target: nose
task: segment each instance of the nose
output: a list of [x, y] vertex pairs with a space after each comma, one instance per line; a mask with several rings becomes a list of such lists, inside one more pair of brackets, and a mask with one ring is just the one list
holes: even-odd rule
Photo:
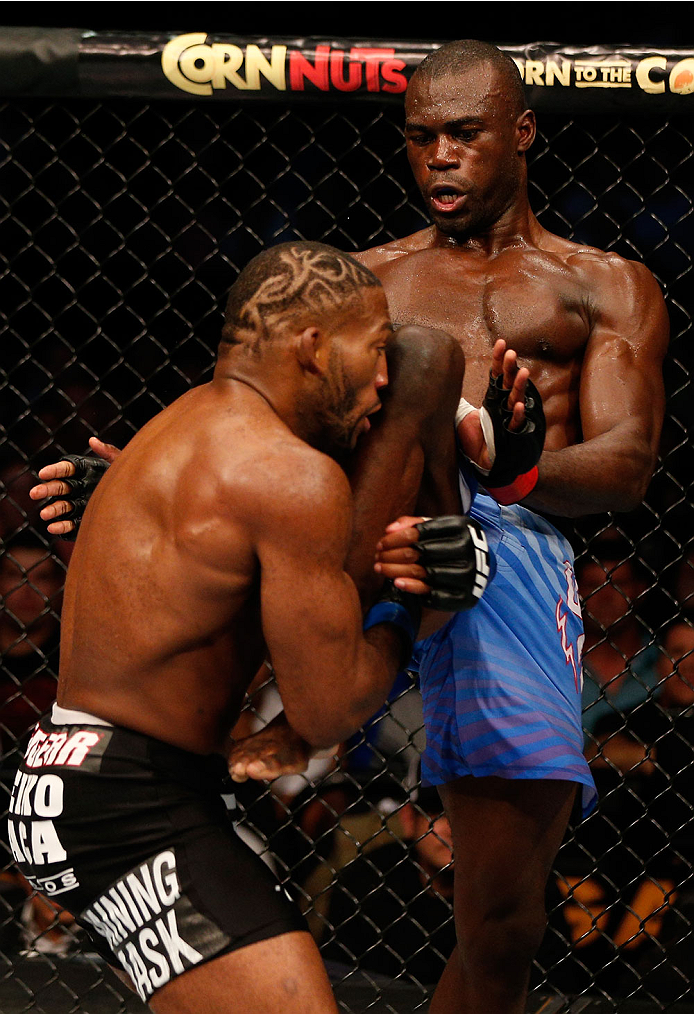
[[427, 164], [429, 168], [439, 170], [448, 168], [459, 165], [459, 160], [454, 141], [449, 137], [445, 135], [440, 135], [432, 144], [428, 153]]
[[382, 358], [382, 363], [380, 363], [375, 377], [374, 383], [377, 390], [388, 385], [388, 373], [385, 355]]

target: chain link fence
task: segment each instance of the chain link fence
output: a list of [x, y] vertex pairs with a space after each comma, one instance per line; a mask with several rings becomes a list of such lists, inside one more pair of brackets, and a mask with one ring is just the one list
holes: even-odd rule
[[[26, 98], [0, 105], [0, 310], [4, 325], [0, 353], [2, 579], [0, 732], [2, 784], [6, 794], [29, 730], [55, 694], [61, 591], [71, 545], [48, 539], [27, 494], [38, 468], [66, 452], [84, 452], [91, 433], [122, 446], [155, 412], [210, 375], [226, 291], [241, 267], [263, 247], [292, 238], [321, 239], [352, 252], [409, 233], [427, 224], [405, 161], [400, 109], [372, 104], [236, 105], [159, 101]], [[668, 401], [659, 468], [642, 507], [629, 514], [592, 516], [564, 526], [573, 543], [586, 618], [586, 746], [600, 790], [600, 808], [567, 834], [548, 887], [549, 928], [534, 967], [530, 1010], [549, 997], [565, 995], [606, 1010], [642, 1000], [658, 1011], [682, 1000], [692, 1002], [694, 957], [694, 582], [691, 342], [693, 125], [686, 120], [543, 115], [530, 166], [532, 206], [545, 228], [645, 262], [665, 289], [673, 334], [666, 370]], [[452, 862], [449, 831], [430, 792], [418, 789], [417, 762], [424, 738], [417, 680], [403, 673], [384, 709], [330, 761], [314, 761], [306, 775], [239, 787], [240, 831], [278, 874], [307, 915], [345, 1011], [423, 1009], [454, 942], [451, 901]], [[143, 1009], [85, 946], [68, 915], [26, 891], [5, 846], [0, 883], [0, 1007], [1, 1011], [133, 1011]], [[270, 672], [250, 697], [239, 731], [256, 729], [280, 708]]]

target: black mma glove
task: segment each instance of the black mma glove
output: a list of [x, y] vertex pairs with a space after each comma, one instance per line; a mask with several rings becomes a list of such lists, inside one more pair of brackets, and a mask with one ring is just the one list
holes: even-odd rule
[[481, 485], [501, 504], [515, 503], [527, 496], [535, 486], [538, 480], [537, 463], [543, 450], [546, 430], [545, 418], [540, 394], [534, 384], [528, 379], [525, 397], [525, 421], [520, 429], [513, 431], [509, 429], [513, 414], [508, 405], [510, 390], [503, 387], [503, 374], [495, 378], [490, 375], [490, 382], [480, 411], [482, 428], [494, 463], [489, 471], [481, 469], [473, 462], [469, 464]]
[[379, 599], [366, 614], [363, 629], [367, 630], [378, 623], [390, 623], [397, 627], [402, 637], [404, 651], [402, 664], [406, 665], [410, 658], [417, 637], [423, 606], [449, 612], [466, 610], [476, 605], [495, 571], [495, 562], [483, 529], [475, 520], [465, 516], [443, 516], [415, 524], [420, 539], [411, 546], [419, 552], [419, 563], [424, 567], [431, 591], [423, 596], [400, 591], [390, 579], [385, 581]]
[[60, 460], [70, 461], [75, 467], [75, 474], [70, 477], [66, 477], [61, 480], [69, 487], [69, 493], [52, 497], [47, 500], [44, 506], [61, 501], [67, 501], [71, 506], [70, 511], [53, 520], [72, 520], [76, 528], [60, 537], [73, 542], [76, 538], [80, 523], [88, 502], [98, 483], [109, 466], [108, 462], [91, 456], [65, 455]]
[[444, 611], [460, 611], [468, 609], [477, 604], [496, 568], [493, 554], [489, 547], [484, 530], [477, 521], [469, 517], [456, 515], [437, 517], [415, 525], [419, 533], [419, 540], [411, 546], [419, 552], [419, 564], [425, 568], [427, 576], [426, 581], [432, 589], [426, 596], [420, 596], [423, 606]]

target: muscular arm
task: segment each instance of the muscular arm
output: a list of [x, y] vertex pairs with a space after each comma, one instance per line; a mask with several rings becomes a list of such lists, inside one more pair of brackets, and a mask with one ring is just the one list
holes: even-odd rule
[[391, 625], [379, 625], [362, 635], [362, 613], [356, 587], [343, 569], [352, 529], [352, 503], [348, 482], [340, 468], [329, 459], [311, 451], [311, 462], [296, 462], [286, 474], [302, 477], [283, 486], [283, 495], [262, 504], [256, 546], [261, 568], [261, 598], [263, 630], [289, 724], [313, 747], [326, 747], [351, 735], [384, 702], [401, 661], [402, 640]]
[[582, 366], [579, 397], [583, 442], [557, 451], [545, 451], [539, 462], [539, 483], [523, 504], [558, 515], [573, 516], [609, 510], [624, 511], [632, 509], [642, 501], [656, 462], [664, 409], [662, 363], [669, 336], [668, 318], [660, 289], [647, 268], [633, 262], [595, 258], [587, 266], [588, 282], [595, 296], [591, 312], [594, 323]]

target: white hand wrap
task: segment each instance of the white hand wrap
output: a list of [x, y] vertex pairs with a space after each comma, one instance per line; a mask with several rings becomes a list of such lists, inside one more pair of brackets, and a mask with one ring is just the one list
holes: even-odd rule
[[[495, 460], [495, 443], [493, 426], [491, 418], [486, 408], [477, 408], [470, 403], [463, 397], [461, 397], [455, 417], [455, 423], [456, 429], [461, 421], [467, 417], [471, 412], [479, 412], [481, 426], [489, 456], [491, 465], [493, 465]], [[489, 474], [490, 469], [483, 469], [477, 466], [478, 470], [484, 474]]]

